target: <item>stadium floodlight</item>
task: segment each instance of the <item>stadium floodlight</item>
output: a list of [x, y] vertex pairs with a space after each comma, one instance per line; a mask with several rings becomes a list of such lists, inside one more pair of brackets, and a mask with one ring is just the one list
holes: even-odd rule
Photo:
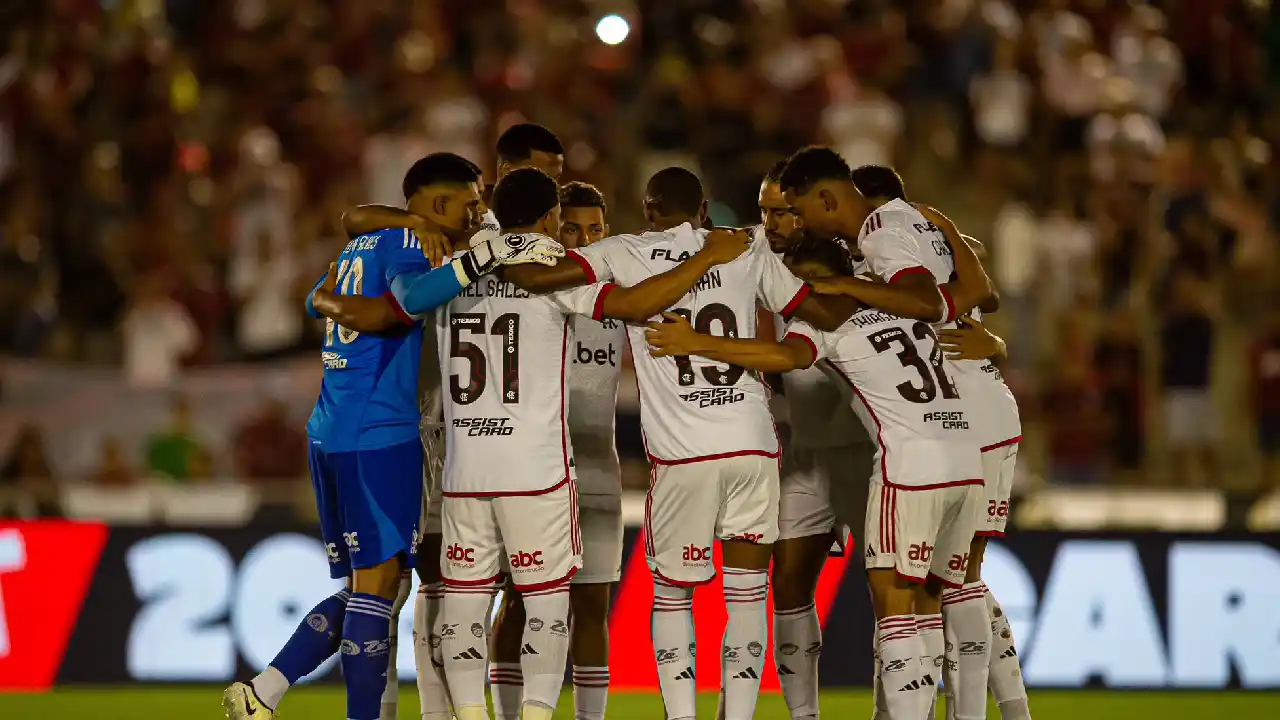
[[630, 29], [627, 21], [618, 14], [610, 14], [602, 17], [597, 23], [595, 30], [598, 38], [607, 45], [616, 45], [621, 43], [627, 38]]

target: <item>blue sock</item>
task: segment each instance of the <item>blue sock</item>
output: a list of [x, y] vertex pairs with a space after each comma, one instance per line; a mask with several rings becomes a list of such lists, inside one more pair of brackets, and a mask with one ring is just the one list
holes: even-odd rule
[[339, 649], [345, 612], [351, 592], [345, 588], [319, 603], [310, 611], [269, 665], [280, 671], [291, 685], [317, 668]]
[[382, 696], [386, 686], [389, 663], [389, 632], [393, 601], [365, 593], [354, 593], [347, 604], [343, 632], [341, 663], [347, 692], [347, 720], [379, 720]]

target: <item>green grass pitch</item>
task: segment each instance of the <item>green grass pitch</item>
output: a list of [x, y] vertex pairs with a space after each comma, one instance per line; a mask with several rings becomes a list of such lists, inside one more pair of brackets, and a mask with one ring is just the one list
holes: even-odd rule
[[[1280, 693], [1211, 692], [1201, 693], [1182, 692], [1166, 693], [1101, 691], [1035, 692], [1031, 693], [1031, 710], [1037, 720], [1210, 720], [1280, 718]], [[0, 718], [7, 720], [220, 720], [220, 687], [202, 687], [157, 688], [61, 689], [45, 695], [0, 695]], [[302, 688], [290, 693], [282, 705], [280, 717], [289, 720], [331, 720], [343, 717], [344, 704], [342, 688]], [[823, 718], [859, 720], [871, 717], [869, 691], [829, 691], [822, 694]], [[609, 720], [662, 720], [662, 704], [656, 695], [611, 695], [608, 713]], [[755, 716], [764, 720], [786, 720], [787, 714], [780, 694], [763, 696]], [[411, 689], [401, 693], [400, 720], [417, 719], [417, 696]], [[700, 716], [714, 717], [715, 696], [700, 697]], [[566, 720], [572, 717], [572, 699], [566, 694], [555, 717]], [[987, 716], [993, 720], [1000, 718], [993, 704]]]

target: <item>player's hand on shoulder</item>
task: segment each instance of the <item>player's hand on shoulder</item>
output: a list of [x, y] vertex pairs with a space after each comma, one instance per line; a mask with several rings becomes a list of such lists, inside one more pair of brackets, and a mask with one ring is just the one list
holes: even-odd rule
[[705, 253], [713, 263], [717, 265], [730, 262], [743, 254], [750, 248], [752, 240], [751, 234], [747, 230], [724, 228], [717, 228], [710, 231], [705, 238], [701, 253]]
[[966, 316], [958, 319], [959, 328], [953, 329], [944, 329], [938, 332], [938, 341], [947, 358], [954, 360], [983, 360], [998, 354], [1000, 341], [977, 320]]
[[686, 318], [673, 312], [664, 312], [662, 321], [649, 322], [646, 337], [650, 355], [656, 357], [685, 355], [694, 354], [696, 342], [699, 336]]
[[528, 233], [520, 234], [504, 235], [489, 243], [498, 265], [514, 265], [534, 263], [553, 267], [565, 254], [565, 250], [561, 244], [549, 237], [539, 234]]
[[420, 221], [415, 221], [414, 226], [411, 230], [418, 239], [425, 255], [430, 262], [432, 267], [440, 267], [446, 258], [453, 254], [452, 244], [446, 236], [437, 229], [433, 228], [425, 218], [420, 218]]

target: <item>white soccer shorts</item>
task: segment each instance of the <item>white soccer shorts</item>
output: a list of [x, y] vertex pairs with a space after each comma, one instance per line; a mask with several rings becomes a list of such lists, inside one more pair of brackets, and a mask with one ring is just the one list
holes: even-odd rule
[[[825, 534], [838, 527], [853, 533], [857, 542], [864, 526], [866, 494], [866, 479], [871, 476], [875, 447], [870, 445], [813, 449], [800, 447], [784, 450], [781, 473], [779, 509], [779, 541]], [[844, 547], [846, 533], [840, 532], [837, 541]]]
[[490, 497], [444, 497], [442, 509], [443, 537], [441, 567], [445, 584], [454, 586], [479, 585], [498, 581], [503, 573], [509, 571], [515, 586], [525, 592], [556, 586], [568, 581], [582, 566], [581, 536], [578, 531], [578, 513], [576, 493], [570, 482], [545, 494]]
[[646, 503], [645, 542], [649, 568], [657, 576], [674, 585], [691, 586], [710, 582], [716, 574], [712, 558], [712, 543], [716, 540], [745, 540], [760, 544], [773, 544], [777, 538], [779, 491], [778, 459], [760, 455], [741, 455], [673, 465], [654, 464]]
[[621, 509], [601, 509], [593, 507], [581, 507], [579, 511], [579, 529], [582, 540], [582, 568], [572, 579], [572, 584], [603, 584], [620, 582], [623, 542], [623, 526]]
[[914, 582], [925, 582], [929, 574], [936, 575], [947, 587], [958, 588], [964, 584], [970, 544], [977, 526], [984, 495], [984, 486], [973, 484], [918, 490], [889, 486], [873, 478], [868, 496], [865, 556], [867, 569], [894, 569], [899, 576]]
[[1006, 529], [1009, 511], [1009, 503], [1015, 473], [1018, 444], [1012, 443], [985, 451], [981, 455], [984, 479], [984, 502], [976, 535], [984, 537], [1004, 537]]

